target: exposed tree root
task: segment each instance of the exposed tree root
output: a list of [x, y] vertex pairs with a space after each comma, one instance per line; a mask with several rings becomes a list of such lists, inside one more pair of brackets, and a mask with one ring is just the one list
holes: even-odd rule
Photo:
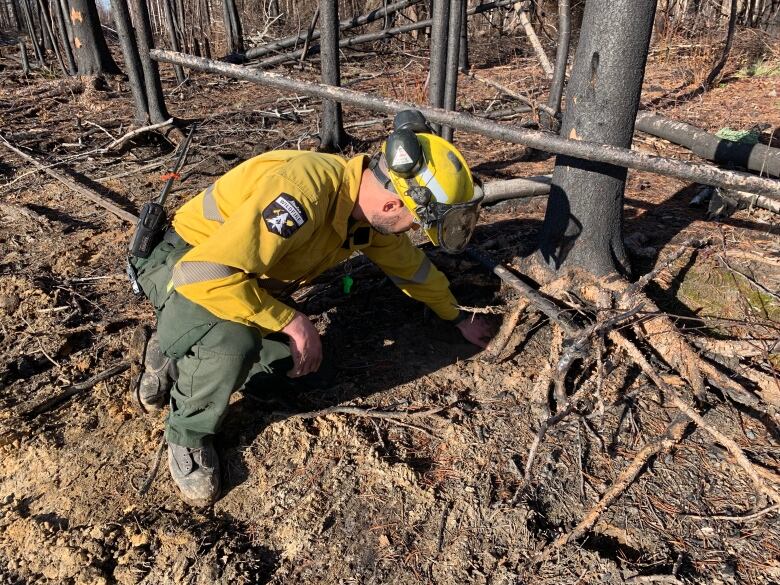
[[[592, 409], [604, 385], [604, 360], [607, 353], [619, 349], [654, 383], [680, 413], [663, 434], [640, 449], [595, 506], [590, 509], [573, 529], [557, 538], [537, 556], [536, 561], [543, 562], [563, 546], [583, 536], [596, 525], [602, 513], [626, 491], [653, 457], [682, 441], [686, 430], [692, 423], [725, 448], [733, 462], [741, 468], [752, 481], [758, 494], [776, 504], [780, 504], [780, 475], [751, 461], [735, 441], [700, 415], [695, 406], [684, 399], [680, 389], [689, 388], [700, 403], [712, 398], [707, 393], [705, 382], [713, 384], [732, 400], [778, 420], [768, 386], [774, 380], [770, 375], [754, 370], [740, 372], [743, 376], [756, 382], [762, 391], [757, 395], [703, 358], [674, 324], [643, 291], [644, 287], [691, 250], [707, 244], [709, 240], [689, 240], [652, 271], [633, 284], [619, 278], [595, 280], [586, 274], [570, 270], [565, 279], [557, 278], [532, 295], [526, 295], [527, 284], [515, 276], [508, 278], [492, 264], [490, 268], [529, 300], [522, 308], [537, 309], [540, 299], [547, 315], [552, 315], [552, 338], [549, 362], [535, 382], [531, 398], [533, 403], [542, 405], [539, 428], [529, 447], [523, 478], [526, 485], [531, 481], [533, 463], [546, 435], [551, 428], [573, 413]], [[508, 329], [518, 321], [507, 320], [502, 331], [501, 348], [510, 335]], [[654, 364], [654, 360], [663, 362], [675, 371], [661, 374]], [[633, 341], [629, 334], [635, 335], [642, 348]], [[574, 312], [578, 313], [577, 321], [570, 318]], [[548, 400], [552, 386], [554, 400]]]
[[500, 329], [488, 346], [482, 353], [480, 359], [488, 363], [495, 363], [506, 347], [518, 323], [529, 303], [527, 299], [520, 298], [509, 315], [505, 318]]
[[735, 441], [707, 423], [696, 410], [681, 397], [675, 388], [668, 384], [663, 379], [647, 360], [638, 348], [621, 333], [616, 331], [610, 333], [610, 338], [627, 353], [649, 378], [659, 387], [675, 406], [700, 428], [708, 433], [719, 443], [727, 449], [736, 462], [747, 474], [752, 480], [757, 491], [767, 496], [776, 503], [780, 503], [780, 493], [766, 484], [753, 465]]
[[636, 454], [631, 462], [621, 473], [601, 499], [583, 518], [572, 530], [561, 535], [538, 555], [537, 562], [542, 562], [546, 560], [556, 551], [568, 543], [581, 537], [595, 526], [600, 516], [625, 490], [638, 476], [650, 459], [662, 451], [670, 449], [682, 439], [686, 429], [690, 422], [687, 417], [680, 417], [675, 419], [667, 428], [664, 434], [654, 441], [646, 445]]

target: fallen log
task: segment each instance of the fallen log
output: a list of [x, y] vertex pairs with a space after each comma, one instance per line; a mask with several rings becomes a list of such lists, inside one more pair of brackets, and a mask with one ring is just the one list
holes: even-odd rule
[[134, 224], [138, 222], [138, 217], [131, 213], [119, 207], [102, 196], [88, 188], [80, 185], [72, 179], [57, 172], [18, 149], [13, 146], [4, 138], [0, 137], [0, 143], [13, 152], [25, 160], [31, 163], [42, 171], [58, 181], [66, 187], [107, 210], [119, 218]]
[[556, 154], [562, 154], [582, 159], [653, 172], [693, 182], [754, 193], [780, 200], [780, 181], [758, 177], [750, 174], [724, 170], [708, 164], [692, 163], [619, 147], [566, 138], [544, 132], [508, 125], [502, 125], [462, 112], [449, 111], [392, 99], [376, 97], [362, 92], [295, 79], [278, 73], [259, 71], [244, 67], [170, 51], [155, 49], [149, 53], [157, 61], [181, 64], [192, 69], [244, 80], [285, 90], [318, 97], [389, 114], [412, 108], [419, 110], [430, 122], [450, 126], [455, 129], [474, 133]]
[[[397, 35], [430, 27], [433, 21], [432, 19], [427, 19], [405, 25], [343, 39], [339, 41], [339, 48], [351, 47], [366, 43], [387, 39]], [[261, 60], [250, 67], [266, 68], [278, 65], [289, 61], [298, 59], [303, 53], [302, 49]], [[476, 6], [468, 10], [467, 15], [479, 14], [513, 4], [513, 0], [499, 0]], [[319, 46], [308, 48], [311, 53], [319, 50]]]
[[491, 204], [508, 199], [532, 197], [549, 194], [552, 177], [551, 175], [542, 175], [499, 181], [488, 182], [484, 186], [484, 194], [483, 204]]
[[[374, 10], [366, 14], [348, 19], [340, 21], [339, 26], [340, 31], [348, 30], [366, 24], [376, 21], [412, 5], [419, 3], [421, 0], [401, 0], [399, 1]], [[302, 33], [247, 50], [243, 55], [238, 55], [246, 59], [255, 59], [269, 54], [278, 52], [295, 46], [307, 38], [307, 32]], [[312, 31], [311, 40], [315, 40], [320, 38], [321, 34], [319, 29]]]
[[704, 159], [724, 165], [734, 164], [762, 174], [780, 177], [780, 149], [760, 144], [748, 144], [722, 139], [713, 134], [689, 124], [672, 120], [663, 116], [641, 110], [637, 115], [635, 129], [685, 147]]

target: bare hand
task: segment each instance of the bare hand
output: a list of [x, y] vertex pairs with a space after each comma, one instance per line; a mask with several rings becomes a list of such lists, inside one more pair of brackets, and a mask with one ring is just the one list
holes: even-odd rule
[[474, 344], [484, 349], [492, 338], [494, 333], [493, 328], [485, 318], [478, 315], [472, 314], [456, 325], [465, 339]]
[[298, 312], [290, 323], [281, 331], [290, 337], [290, 347], [294, 366], [287, 375], [292, 378], [300, 377], [315, 372], [319, 369], [322, 359], [322, 346], [320, 337], [318, 332], [306, 315]]

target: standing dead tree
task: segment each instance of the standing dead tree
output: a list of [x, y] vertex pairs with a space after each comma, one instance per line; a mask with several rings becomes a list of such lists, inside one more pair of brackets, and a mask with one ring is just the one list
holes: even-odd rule
[[[433, 0], [431, 35], [430, 33], [429, 53], [430, 61], [428, 77], [428, 92], [429, 102], [432, 107], [439, 108], [444, 108], [444, 95], [446, 82], [447, 62], [447, 36], [449, 20], [449, 12], [450, 4], [449, 0]], [[434, 123], [433, 129], [440, 133], [440, 127]]]
[[135, 106], [135, 122], [140, 125], [164, 122], [170, 118], [165, 105], [157, 63], [148, 56], [152, 41], [151, 27], [145, 0], [132, 0], [133, 20], [126, 0], [111, 0], [113, 14], [122, 49]]
[[[320, 0], [321, 42], [321, 79], [323, 83], [338, 87], [340, 83], [340, 75], [338, 37], [339, 33], [338, 6], [338, 0]], [[335, 151], [340, 150], [346, 145], [347, 137], [343, 127], [341, 104], [331, 100], [324, 100], [322, 106], [320, 137], [320, 149], [328, 151]]]
[[62, 4], [57, 0], [51, 0], [52, 12], [54, 15], [62, 49], [62, 53], [67, 65], [69, 75], [76, 75], [77, 68], [70, 40], [71, 36], [68, 31], [68, 20]]
[[[172, 4], [172, 0], [163, 0], [163, 7], [165, 15], [166, 25], [169, 41], [172, 49], [176, 51], [181, 51], [181, 48], [177, 32], [179, 28], [177, 21], [180, 23], [181, 19], [178, 14], [175, 16]], [[182, 66], [175, 65], [174, 69], [178, 84], [183, 84], [186, 79]]]
[[[446, 61], [446, 75], [444, 93], [444, 108], [452, 111], [456, 110], [457, 86], [460, 57], [460, 45], [462, 29], [462, 20], [463, 16], [462, 9], [465, 0], [454, 0], [450, 3]], [[442, 128], [442, 137], [452, 142], [453, 134], [453, 128], [446, 126]]]
[[558, 0], [558, 36], [555, 66], [547, 105], [551, 109], [552, 113], [543, 112], [540, 116], [541, 123], [546, 128], [557, 132], [559, 128], [559, 121], [569, 53], [569, 45], [571, 33], [571, 13], [570, 0]]
[[223, 10], [225, 31], [226, 37], [227, 51], [232, 54], [238, 54], [243, 53], [243, 32], [239, 13], [234, 0], [223, 0]]
[[[631, 144], [656, 2], [648, 0], [633, 3], [623, 0], [613, 3], [612, 13], [604, 0], [592, 0], [594, 8], [586, 11], [583, 26], [567, 95], [567, 104], [561, 134], [571, 139], [603, 143], [628, 148]], [[627, 169], [566, 156], [558, 156], [552, 182], [552, 188], [541, 234], [540, 250], [547, 265], [556, 270], [568, 264], [601, 276], [617, 271], [625, 275], [630, 272], [628, 259], [623, 247], [622, 224], [623, 195]]]
[[73, 33], [73, 41], [78, 75], [89, 75], [116, 74], [120, 73], [119, 69], [110, 53], [103, 34], [99, 17], [94, 0], [70, 0], [70, 10], [69, 17]]

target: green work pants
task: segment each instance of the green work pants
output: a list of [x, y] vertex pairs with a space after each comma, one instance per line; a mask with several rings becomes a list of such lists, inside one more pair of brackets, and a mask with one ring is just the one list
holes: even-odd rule
[[166, 439], [173, 444], [191, 447], [201, 447], [205, 438], [217, 432], [225, 416], [231, 394], [246, 384], [256, 388], [267, 384], [286, 385], [285, 375], [293, 366], [289, 346], [283, 341], [262, 336], [258, 329], [219, 318], [176, 292], [170, 285], [173, 266], [191, 247], [170, 230], [147, 259], [131, 258], [144, 293], [154, 306], [157, 315], [158, 335], [162, 351], [177, 362], [178, 376], [171, 392], [170, 409], [166, 424]]

